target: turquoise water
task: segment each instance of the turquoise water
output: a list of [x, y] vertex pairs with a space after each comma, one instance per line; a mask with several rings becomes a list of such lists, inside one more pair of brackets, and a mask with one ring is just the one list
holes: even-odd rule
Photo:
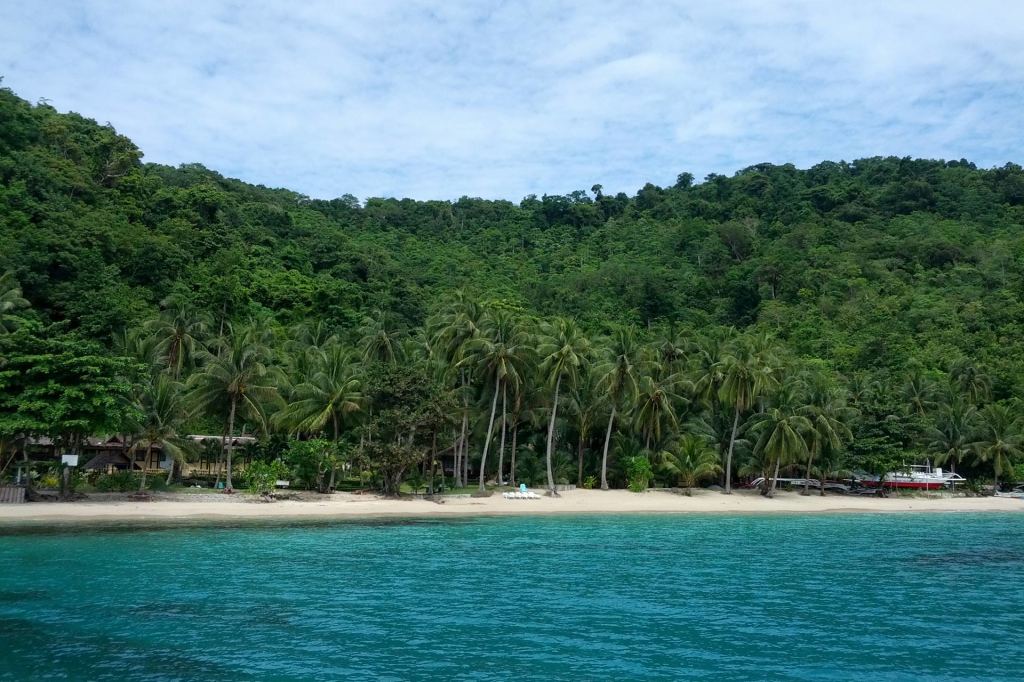
[[131, 532], [3, 533], [0, 540], [0, 679], [141, 680], [527, 679], [764, 679], [987, 680], [1024, 678], [1024, 536], [1019, 515], [928, 515], [546, 517], [297, 526], [136, 529]]

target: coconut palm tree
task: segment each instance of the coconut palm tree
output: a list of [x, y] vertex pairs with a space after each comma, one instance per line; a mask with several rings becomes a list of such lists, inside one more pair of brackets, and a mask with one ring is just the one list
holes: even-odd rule
[[585, 446], [591, 431], [605, 403], [597, 387], [597, 374], [591, 369], [581, 373], [580, 379], [570, 393], [570, 408], [576, 418], [577, 438], [577, 486], [582, 487], [583, 482], [584, 454]]
[[161, 303], [163, 310], [159, 316], [145, 324], [145, 328], [152, 336], [155, 342], [154, 350], [173, 379], [178, 382], [186, 368], [191, 367], [212, 325], [209, 316], [194, 309], [183, 296], [170, 296]]
[[158, 447], [171, 458], [172, 462], [168, 478], [169, 482], [173, 474], [174, 462], [180, 463], [184, 461], [187, 443], [181, 431], [187, 416], [186, 403], [181, 384], [161, 373], [150, 378], [149, 382], [141, 393], [138, 408], [141, 416], [136, 433], [139, 444], [146, 443], [146, 457], [139, 483], [139, 492], [144, 492], [146, 485], [147, 467], [154, 448]]
[[[483, 318], [479, 334], [467, 342], [460, 364], [476, 369], [483, 379], [485, 385], [494, 385], [490, 414], [479, 471], [479, 491], [485, 490], [486, 463], [492, 436], [499, 394], [503, 396], [503, 426], [502, 439], [504, 439], [504, 426], [507, 403], [507, 389], [518, 390], [523, 382], [530, 345], [528, 338], [522, 326], [506, 311], [498, 309], [487, 312]], [[502, 480], [502, 473], [499, 468], [498, 477], [499, 485]]]
[[16, 311], [29, 307], [29, 302], [23, 297], [21, 289], [12, 272], [7, 272], [0, 276], [0, 334], [10, 332], [17, 328], [19, 318], [15, 315]]
[[761, 456], [767, 468], [774, 467], [770, 486], [766, 486], [764, 493], [769, 498], [773, 498], [780, 467], [783, 463], [798, 461], [807, 456], [808, 448], [805, 437], [813, 428], [812, 421], [803, 415], [806, 405], [801, 403], [797, 382], [791, 380], [781, 384], [771, 397], [771, 401], [765, 410], [752, 416], [749, 430], [757, 439], [754, 446], [754, 453]]
[[427, 335], [434, 355], [446, 363], [451, 380], [458, 383], [462, 407], [462, 415], [460, 431], [454, 443], [454, 473], [456, 486], [461, 487], [467, 485], [469, 437], [470, 400], [473, 389], [471, 384], [472, 374], [464, 364], [460, 366], [467, 344], [479, 334], [483, 315], [483, 308], [463, 290], [455, 290], [451, 299], [445, 303], [437, 315], [428, 320]]
[[977, 408], [962, 398], [954, 395], [946, 402], [940, 405], [937, 412], [935, 426], [930, 429], [931, 438], [930, 449], [936, 453], [935, 462], [940, 465], [948, 462], [952, 471], [955, 472], [956, 466], [970, 450], [970, 437], [973, 432], [978, 414]]
[[404, 334], [389, 322], [388, 317], [384, 311], [378, 310], [373, 315], [365, 318], [358, 331], [360, 336], [359, 345], [365, 362], [379, 362], [389, 364], [395, 364], [404, 357], [404, 350], [401, 340]]
[[204, 350], [199, 356], [204, 363], [201, 369], [191, 376], [188, 383], [192, 403], [198, 410], [223, 411], [227, 413], [225, 428], [226, 490], [232, 491], [232, 456], [235, 420], [239, 413], [264, 422], [264, 406], [280, 399], [277, 388], [279, 374], [268, 362], [271, 350], [261, 342], [260, 334], [249, 327], [236, 327], [229, 324], [217, 355]]
[[967, 358], [963, 357], [951, 364], [949, 375], [952, 385], [963, 395], [968, 402], [974, 405], [979, 405], [988, 400], [991, 392], [991, 381], [984, 371]]
[[[804, 382], [807, 388], [807, 403], [800, 411], [811, 421], [812, 429], [806, 433], [808, 454], [805, 472], [805, 485], [801, 494], [808, 495], [811, 470], [814, 460], [830, 450], [838, 450], [844, 442], [852, 439], [852, 433], [848, 425], [856, 411], [848, 407], [845, 391], [834, 383], [823, 371], [807, 372], [804, 378]], [[824, 495], [824, 484], [820, 491]]]
[[662, 451], [660, 456], [662, 469], [670, 475], [676, 477], [680, 485], [685, 488], [685, 494], [690, 497], [692, 488], [696, 486], [701, 480], [714, 476], [721, 471], [717, 450], [711, 446], [706, 440], [698, 436], [688, 434], [681, 437], [674, 448]]
[[998, 491], [999, 478], [1002, 473], [1012, 468], [1012, 461], [1024, 454], [1024, 431], [1020, 414], [1009, 405], [995, 403], [987, 406], [981, 410], [977, 440], [968, 445], [975, 454], [975, 460], [979, 463], [992, 463], [994, 473], [993, 494]]
[[753, 340], [746, 338], [739, 338], [732, 344], [722, 359], [721, 380], [718, 396], [722, 403], [731, 407], [734, 414], [725, 467], [725, 494], [731, 494], [731, 474], [733, 453], [742, 415], [752, 409], [758, 397], [764, 394], [777, 383], [773, 365], [773, 357], [770, 351], [757, 348]]
[[590, 346], [588, 341], [574, 321], [566, 318], [558, 318], [542, 325], [541, 342], [538, 348], [538, 357], [541, 358], [539, 370], [547, 385], [552, 388], [552, 404], [548, 428], [546, 452], [547, 482], [551, 495], [557, 496], [552, 468], [552, 458], [554, 446], [554, 437], [561, 385], [565, 382], [574, 387], [579, 378], [580, 373], [589, 361]]
[[274, 422], [297, 433], [316, 434], [329, 430], [331, 439], [337, 443], [341, 435], [341, 429], [362, 406], [361, 381], [359, 377], [359, 362], [354, 352], [336, 343], [332, 343], [325, 349], [318, 352], [310, 374], [293, 388], [291, 398], [286, 407], [275, 415]]
[[637, 400], [635, 422], [637, 430], [643, 439], [645, 449], [649, 451], [660, 443], [664, 434], [673, 433], [678, 429], [678, 418], [675, 405], [686, 400], [677, 392], [683, 381], [680, 376], [675, 374], [662, 378], [651, 376], [643, 376], [639, 383], [639, 394]]
[[936, 407], [936, 386], [934, 381], [928, 376], [920, 365], [915, 363], [908, 371], [901, 389], [901, 395], [911, 413], [923, 418]]
[[640, 348], [637, 342], [635, 328], [625, 327], [615, 331], [612, 336], [600, 349], [604, 359], [594, 370], [594, 374], [597, 378], [597, 387], [610, 407], [610, 413], [604, 441], [601, 468], [601, 490], [608, 490], [607, 475], [608, 454], [613, 430], [619, 411], [629, 411], [636, 401], [639, 393], [639, 358]]

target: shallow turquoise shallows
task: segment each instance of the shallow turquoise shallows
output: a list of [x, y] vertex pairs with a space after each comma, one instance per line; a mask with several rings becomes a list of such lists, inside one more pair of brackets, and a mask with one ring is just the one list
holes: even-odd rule
[[43, 533], [5, 530], [0, 537], [0, 679], [133, 680], [553, 679], [1024, 680], [1024, 519], [1021, 515], [912, 515], [547, 517], [279, 526], [146, 528]]

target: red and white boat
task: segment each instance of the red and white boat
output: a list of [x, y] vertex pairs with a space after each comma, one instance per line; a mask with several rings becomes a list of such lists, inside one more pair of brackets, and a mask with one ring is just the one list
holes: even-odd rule
[[902, 488], [932, 490], [936, 490], [959, 483], [966, 483], [966, 479], [955, 472], [944, 471], [940, 468], [932, 468], [929, 463], [924, 465], [912, 465], [901, 470], [889, 472], [885, 475], [880, 483], [878, 479], [861, 481], [865, 484], [874, 487], [881, 485], [887, 488]]

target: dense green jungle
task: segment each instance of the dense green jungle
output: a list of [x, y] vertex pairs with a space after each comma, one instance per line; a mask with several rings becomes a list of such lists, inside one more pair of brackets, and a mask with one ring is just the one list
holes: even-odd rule
[[349, 477], [389, 493], [510, 483], [622, 487], [722, 485], [783, 472], [832, 479], [860, 470], [879, 474], [926, 459], [965, 474], [975, 487], [1024, 478], [1024, 302], [1024, 170], [1016, 164], [980, 169], [970, 162], [884, 157], [821, 163], [807, 169], [767, 163], [699, 180], [684, 169], [670, 186], [645, 185], [633, 195], [605, 193], [600, 184], [566, 194], [503, 199], [420, 200], [350, 196], [323, 200], [231, 179], [195, 163], [174, 167], [144, 162], [142, 150], [113, 128], [0, 88], [0, 469], [8, 478], [32, 441], [45, 435], [73, 451], [88, 437], [122, 434], [139, 450], [162, 449], [183, 465], [197, 456], [186, 434], [255, 435], [259, 442], [240, 454], [224, 441], [230, 488], [232, 456], [244, 458], [245, 484], [255, 490], [284, 473], [309, 488], [327, 492]]

